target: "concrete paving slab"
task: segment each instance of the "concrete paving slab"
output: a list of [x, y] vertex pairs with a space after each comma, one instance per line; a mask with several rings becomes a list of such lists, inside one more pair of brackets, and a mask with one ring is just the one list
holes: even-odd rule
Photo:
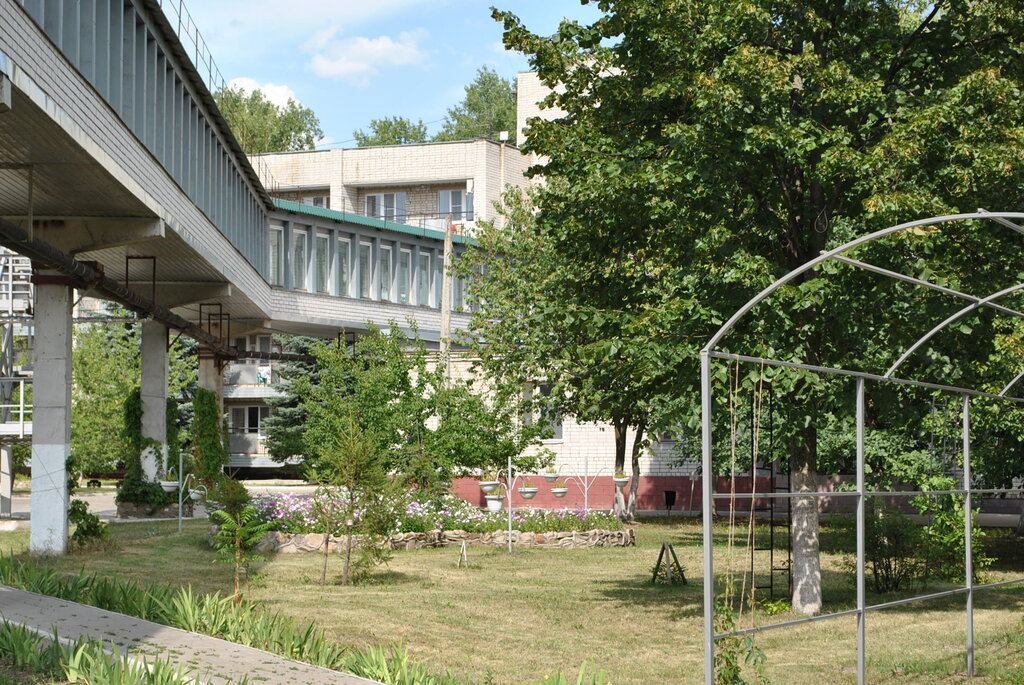
[[218, 685], [237, 683], [245, 678], [254, 685], [291, 685], [297, 683], [313, 685], [380, 685], [378, 682], [284, 658], [265, 651], [143, 620], [90, 606], [6, 587], [0, 585], [0, 616], [3, 620], [25, 626], [45, 637], [51, 637], [55, 630], [60, 638], [74, 641], [82, 637], [103, 642], [125, 655], [152, 660], [156, 658], [169, 661], [178, 667], [189, 669], [200, 682]]

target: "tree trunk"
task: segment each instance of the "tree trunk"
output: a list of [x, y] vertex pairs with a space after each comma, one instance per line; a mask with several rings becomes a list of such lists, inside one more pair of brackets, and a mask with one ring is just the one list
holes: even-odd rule
[[[326, 583], [326, 575], [329, 553], [329, 546], [331, 535], [328, 531], [324, 536], [324, 551], [320, 583], [323, 587]], [[328, 526], [327, 531], [332, 530]]]
[[[615, 442], [615, 473], [624, 473], [624, 464], [627, 440], [627, 423], [624, 419], [614, 416], [612, 421], [614, 430]], [[615, 487], [615, 492], [613, 514], [620, 519], [626, 520], [627, 516], [627, 512], [623, 493], [621, 488]]]
[[637, 499], [640, 471], [639, 460], [644, 444], [644, 435], [646, 427], [646, 421], [641, 419], [636, 427], [636, 431], [633, 443], [631, 456], [632, 470], [632, 476], [630, 486], [630, 494], [625, 517], [627, 521], [632, 522], [636, 521]]
[[1018, 524], [1016, 530], [1016, 535], [1020, 537], [1024, 537], [1024, 500], [1022, 500], [1022, 510], [1019, 517]]
[[344, 563], [342, 584], [345, 586], [349, 586], [350, 574], [350, 569], [352, 545], [352, 538], [351, 527], [349, 527], [346, 536], [346, 551]]
[[241, 600], [240, 585], [241, 566], [242, 562], [241, 555], [241, 536], [236, 532], [235, 541], [234, 576], [234, 604], [240, 604]]
[[[792, 572], [793, 593], [792, 604], [794, 611], [808, 615], [820, 613], [822, 605], [819, 539], [819, 514], [817, 497], [792, 497], [791, 502]], [[813, 424], [800, 431], [800, 444], [796, 445], [791, 458], [791, 488], [793, 492], [815, 492], [819, 489], [816, 465], [817, 430]]]

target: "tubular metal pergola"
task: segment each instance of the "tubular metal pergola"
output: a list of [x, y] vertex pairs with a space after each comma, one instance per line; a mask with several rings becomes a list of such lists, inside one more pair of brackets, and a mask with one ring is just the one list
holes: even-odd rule
[[[844, 256], [849, 251], [887, 236], [922, 227], [971, 220], [988, 220], [1024, 235], [1024, 228], [1016, 222], [1024, 219], [1024, 213], [987, 211], [980, 208], [977, 212], [934, 217], [896, 225], [858, 238], [805, 263], [774, 282], [746, 303], [720, 328], [701, 352], [702, 456], [704, 575], [704, 628], [705, 684], [715, 685], [715, 643], [720, 639], [849, 616], [857, 616], [857, 684], [866, 683], [866, 615], [870, 612], [953, 595], [966, 595], [966, 673], [969, 678], [974, 676], [974, 593], [978, 590], [1001, 587], [1024, 582], [1024, 577], [984, 584], [974, 584], [972, 538], [972, 495], [1015, 492], [1010, 489], [978, 489], [972, 487], [971, 464], [970, 405], [972, 397], [983, 397], [1024, 404], [1024, 398], [1006, 394], [1024, 377], [1024, 370], [1011, 380], [996, 394], [977, 389], [938, 384], [894, 376], [904, 362], [939, 333], [969, 314], [985, 307], [1013, 317], [1024, 318], [1023, 312], [998, 304], [996, 300], [1024, 290], [1024, 282], [980, 297]], [[815, 373], [854, 377], [856, 386], [856, 490], [847, 492], [789, 492], [716, 494], [713, 490], [712, 395], [712, 359], [804, 370]], [[856, 608], [721, 633], [715, 633], [715, 582], [713, 556], [713, 499], [731, 497], [739, 499], [851, 497], [856, 499]], [[970, 303], [937, 324], [903, 352], [884, 374], [877, 374], [725, 352], [719, 349], [719, 342], [752, 310], [780, 288], [829, 260], [962, 299]], [[867, 381], [897, 384], [957, 394], [962, 396], [963, 489], [940, 491], [867, 491], [865, 479], [865, 385]], [[865, 498], [878, 495], [900, 496], [960, 495], [964, 497], [965, 579], [963, 587], [876, 604], [867, 605], [865, 581]]]

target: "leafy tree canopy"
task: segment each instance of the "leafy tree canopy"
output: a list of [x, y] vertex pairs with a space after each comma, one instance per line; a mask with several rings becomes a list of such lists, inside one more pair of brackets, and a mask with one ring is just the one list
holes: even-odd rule
[[426, 142], [427, 137], [426, 125], [420, 119], [414, 124], [410, 119], [399, 116], [371, 119], [367, 133], [360, 129], [353, 132], [357, 145], [361, 147], [380, 145], [396, 145]]
[[[590, 26], [565, 21], [554, 36], [534, 35], [511, 12], [493, 11], [505, 28], [505, 46], [523, 52], [552, 93], [545, 102], [567, 112], [556, 121], [531, 120], [528, 149], [547, 160], [532, 227], [555, 268], [522, 303], [509, 298], [485, 335], [514, 354], [515, 326], [520, 340], [545, 345], [554, 355], [533, 373], [549, 372], [566, 404], [584, 380], [594, 379], [618, 407], [590, 403], [609, 419], [632, 410], [631, 426], [655, 425], [672, 416], [692, 424], [698, 409], [698, 351], [717, 327], [757, 290], [831, 246], [901, 221], [983, 207], [1020, 210], [1024, 163], [1024, 132], [1016, 108], [1024, 84], [1023, 9], [1003, 3], [890, 0], [772, 2], [768, 0], [601, 0], [603, 15]], [[835, 265], [805, 275], [780, 291], [723, 342], [729, 350], [883, 372], [901, 351], [962, 303]], [[1022, 279], [1012, 259], [977, 260], [975, 255], [1013, 255], [1015, 238], [1001, 226], [977, 223], [905, 234], [857, 252], [856, 257], [973, 293], [990, 293]], [[925, 379], [994, 387], [1014, 376], [1012, 358], [999, 348], [1020, 326], [980, 310], [912, 360], [900, 373]], [[795, 488], [814, 487], [818, 471], [818, 425], [823, 415], [849, 412], [850, 383], [787, 371], [770, 373], [784, 418], [780, 421]], [[816, 513], [808, 511], [806, 521], [795, 523], [801, 547], [794, 550], [794, 581], [800, 588], [816, 570]], [[756, 369], [746, 369], [734, 379], [749, 393], [761, 382]], [[660, 355], [659, 360], [631, 370], [635, 354]], [[715, 381], [728, 388], [734, 380], [720, 364]], [[586, 352], [602, 363], [595, 367], [574, 364]], [[812, 591], [797, 608], [816, 610]]]
[[246, 154], [311, 150], [323, 135], [318, 118], [313, 111], [291, 99], [283, 106], [279, 106], [268, 100], [260, 89], [248, 91], [240, 87], [219, 89], [214, 95], [217, 104]]
[[507, 131], [513, 140], [516, 124], [516, 92], [514, 83], [509, 79], [501, 77], [490, 67], [485, 66], [478, 69], [475, 79], [465, 87], [465, 96], [462, 102], [448, 110], [442, 129], [434, 138], [435, 141], [467, 140], [477, 138], [486, 138], [497, 141], [500, 131]]

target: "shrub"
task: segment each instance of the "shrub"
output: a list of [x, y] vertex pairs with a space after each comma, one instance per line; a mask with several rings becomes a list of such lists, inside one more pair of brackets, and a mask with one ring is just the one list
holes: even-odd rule
[[71, 537], [72, 541], [80, 546], [106, 538], [109, 532], [105, 523], [101, 522], [97, 516], [88, 512], [88, 504], [81, 500], [73, 500], [70, 504], [68, 516], [68, 522], [76, 527]]
[[148, 505], [151, 513], [159, 508], [170, 505], [174, 501], [173, 494], [165, 491], [158, 483], [146, 480], [137, 473], [129, 472], [121, 484], [115, 497], [116, 503], [130, 503], [140, 505]]
[[[486, 513], [453, 495], [447, 494], [428, 501], [421, 501], [407, 494], [390, 500], [384, 509], [391, 522], [390, 533], [421, 532], [436, 530], [464, 530], [470, 532], [493, 532], [506, 529], [508, 512]], [[612, 515], [600, 512], [564, 508], [556, 510], [513, 511], [513, 528], [523, 532], [544, 532], [588, 530], [597, 528], [619, 530], [623, 528], [623, 522]], [[279, 495], [255, 500], [262, 520], [271, 524], [273, 530], [292, 533], [324, 533], [322, 525], [312, 513], [311, 498], [292, 495]], [[360, 532], [357, 524], [354, 532]]]

